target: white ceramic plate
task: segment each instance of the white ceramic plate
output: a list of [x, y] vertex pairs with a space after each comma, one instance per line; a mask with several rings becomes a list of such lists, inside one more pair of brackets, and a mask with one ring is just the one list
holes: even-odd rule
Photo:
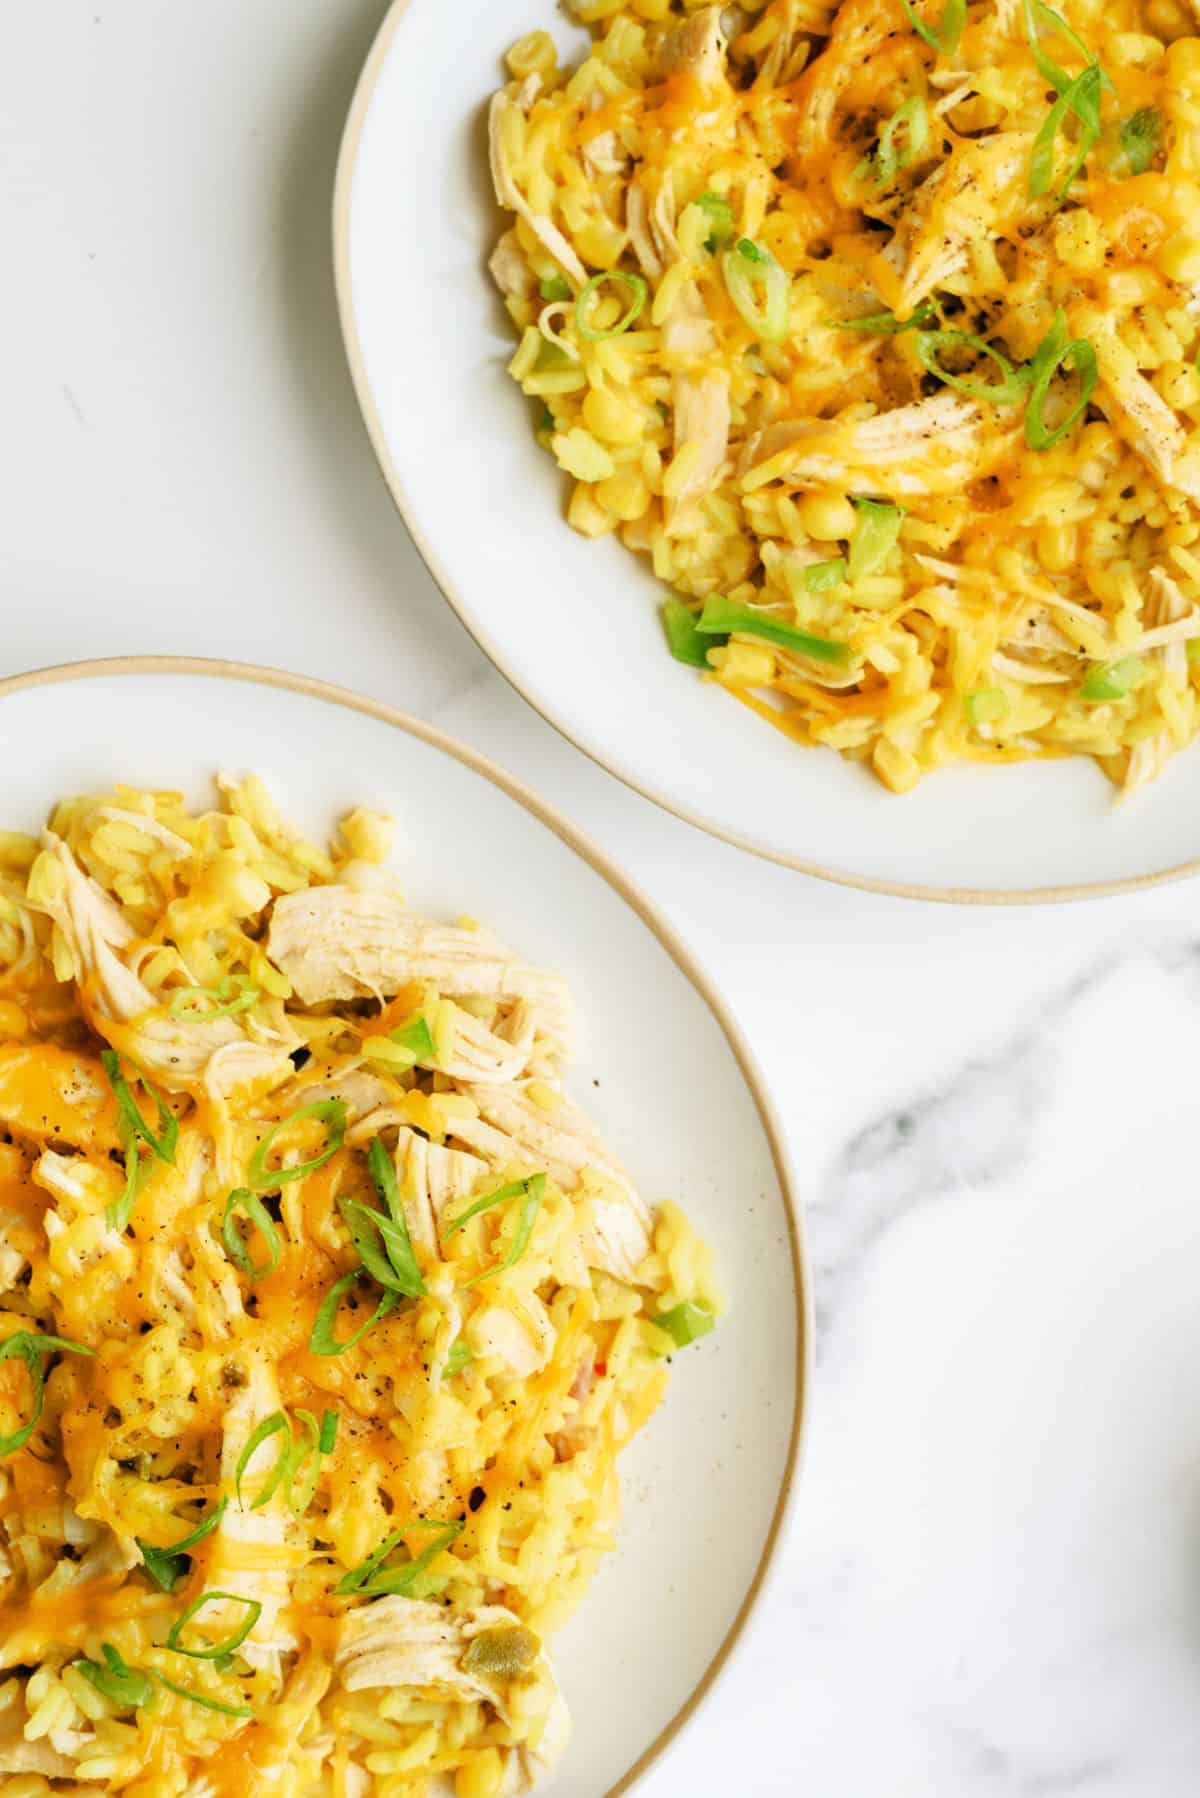
[[348, 121], [335, 200], [335, 253], [342, 319], [353, 376], [376, 452], [397, 503], [436, 580], [482, 648], [531, 705], [607, 769], [680, 816], [772, 859], [849, 883], [946, 899], [1067, 897], [1196, 872], [1200, 862], [1200, 747], [1183, 756], [1157, 785], [1120, 808], [1100, 771], [1083, 761], [942, 772], [901, 800], [831, 751], [800, 749], [667, 656], [657, 616], [662, 591], [646, 567], [612, 538], [587, 543], [563, 523], [564, 478], [533, 440], [528, 403], [504, 372], [514, 346], [508, 322], [483, 267], [499, 228], [486, 170], [484, 103], [501, 77], [501, 52], [535, 25], [549, 28], [563, 49], [584, 39], [550, 0], [396, 0], [369, 59]]
[[670, 1739], [723, 1663], [767, 1574], [795, 1470], [810, 1330], [801, 1244], [778, 1137], [754, 1066], [724, 1007], [677, 938], [621, 874], [563, 820], [474, 752], [393, 711], [310, 681], [221, 663], [150, 661], [81, 665], [0, 682], [0, 738], [6, 767], [0, 826], [37, 830], [55, 797], [115, 782], [180, 787], [193, 799], [207, 798], [214, 770], [258, 771], [296, 824], [322, 836], [339, 813], [359, 802], [398, 816], [397, 863], [410, 901], [438, 916], [477, 915], [525, 955], [568, 976], [579, 1008], [580, 1040], [571, 1085], [651, 1199], [678, 1196], [714, 1243], [731, 1308], [715, 1334], [676, 1361], [668, 1399], [623, 1461], [626, 1511], [620, 1542], [571, 1626], [556, 1640], [556, 1658], [575, 1722], [572, 1747], [545, 1798], [591, 1798], [624, 1791]]

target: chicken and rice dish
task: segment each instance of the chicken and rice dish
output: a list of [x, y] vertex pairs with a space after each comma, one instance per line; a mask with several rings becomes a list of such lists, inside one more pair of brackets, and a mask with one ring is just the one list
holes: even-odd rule
[[676, 658], [801, 744], [823, 744], [865, 764], [897, 794], [944, 763], [1088, 755], [1124, 791], [1147, 781], [1196, 734], [1200, 658], [1200, 56], [1196, 0], [748, 0], [725, 7], [685, 0], [571, 0], [592, 41], [575, 67], [561, 66], [551, 36], [536, 29], [513, 46], [489, 118], [496, 197], [512, 217], [490, 264], [521, 339], [510, 372], [534, 402], [537, 437], [570, 479], [568, 522], [588, 538], [613, 534], [648, 559], [663, 589], [665, 637]]
[[529, 1789], [564, 1751], [569, 1720], [546, 1641], [572, 1611], [613, 1540], [619, 1502], [615, 1458], [663, 1397], [669, 1355], [712, 1329], [718, 1305], [709, 1253], [673, 1204], [651, 1209], [561, 1084], [571, 1040], [571, 998], [561, 978], [527, 963], [470, 919], [446, 926], [409, 908], [386, 868], [390, 821], [361, 809], [344, 819], [328, 852], [294, 835], [254, 778], [220, 784], [221, 808], [198, 815], [176, 793], [127, 790], [60, 802], [40, 840], [0, 832], [0, 1788], [10, 1798], [119, 1791], [128, 1798], [434, 1798], [488, 1798]]

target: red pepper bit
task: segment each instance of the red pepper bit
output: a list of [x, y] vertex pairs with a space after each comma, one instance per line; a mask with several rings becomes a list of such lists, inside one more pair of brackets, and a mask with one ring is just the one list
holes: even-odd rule
[[598, 1377], [603, 1378], [607, 1372], [607, 1363], [602, 1361], [596, 1363], [595, 1370]]

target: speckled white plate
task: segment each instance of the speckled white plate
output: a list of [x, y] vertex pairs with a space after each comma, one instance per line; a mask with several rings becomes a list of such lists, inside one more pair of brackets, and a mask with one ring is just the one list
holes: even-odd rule
[[584, 39], [551, 0], [395, 0], [364, 70], [344, 138], [335, 203], [335, 256], [342, 320], [353, 377], [382, 471], [418, 546], [448, 600], [494, 664], [542, 715], [613, 774], [685, 819], [774, 860], [852, 884], [946, 899], [1068, 898], [1193, 873], [1200, 867], [1200, 746], [1181, 756], [1157, 785], [1118, 808], [1109, 783], [1089, 761], [946, 770], [900, 800], [832, 751], [801, 749], [668, 657], [657, 616], [663, 592], [644, 564], [612, 538], [588, 543], [564, 525], [564, 478], [532, 438], [528, 404], [504, 371], [513, 349], [510, 326], [483, 266], [500, 227], [487, 178], [484, 106], [501, 77], [501, 54], [523, 31], [545, 26], [565, 50]]
[[0, 826], [37, 830], [55, 797], [116, 782], [181, 788], [194, 800], [207, 799], [214, 770], [258, 771], [295, 823], [318, 835], [355, 802], [394, 813], [399, 821], [396, 863], [412, 903], [438, 916], [477, 915], [524, 955], [568, 976], [579, 1008], [579, 1038], [571, 1085], [651, 1200], [678, 1197], [714, 1243], [731, 1310], [716, 1333], [676, 1359], [669, 1397], [623, 1461], [626, 1510], [620, 1542], [572, 1624], [556, 1641], [556, 1658], [574, 1721], [573, 1743], [545, 1798], [593, 1798], [625, 1791], [666, 1745], [711, 1684], [737, 1638], [769, 1568], [795, 1472], [811, 1332], [800, 1235], [779, 1138], [757, 1072], [731, 1018], [686, 949], [626, 878], [562, 818], [477, 753], [384, 707], [305, 679], [227, 664], [150, 660], [79, 665], [0, 682], [0, 734], [5, 770]]

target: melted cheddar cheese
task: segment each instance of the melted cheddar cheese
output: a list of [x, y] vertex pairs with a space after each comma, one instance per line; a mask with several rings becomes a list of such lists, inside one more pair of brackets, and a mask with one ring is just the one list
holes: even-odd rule
[[573, 65], [537, 30], [509, 50], [509, 82], [492, 100], [489, 150], [498, 200], [514, 216], [490, 263], [521, 340], [510, 371], [536, 405], [537, 436], [571, 480], [568, 522], [587, 537], [616, 532], [669, 590], [664, 617], [674, 654], [789, 737], [862, 761], [895, 793], [947, 762], [1090, 756], [1124, 790], [1148, 780], [1197, 732], [1200, 626], [1200, 41], [1184, 0], [882, 0], [751, 0], [729, 8], [680, 0], [573, 0], [592, 41]]
[[489, 1797], [530, 1788], [565, 1749], [569, 1717], [544, 1640], [576, 1606], [613, 1536], [619, 1505], [615, 1457], [664, 1396], [667, 1353], [711, 1326], [717, 1305], [708, 1253], [673, 1205], [651, 1210], [562, 1085], [571, 1014], [566, 986], [475, 927], [442, 925], [410, 909], [387, 870], [389, 821], [353, 812], [327, 852], [295, 835], [255, 780], [222, 786], [220, 808], [196, 815], [178, 794], [126, 790], [62, 801], [40, 840], [0, 835], [0, 1677], [0, 1786], [20, 1777], [27, 1798], [67, 1781], [139, 1797]]

